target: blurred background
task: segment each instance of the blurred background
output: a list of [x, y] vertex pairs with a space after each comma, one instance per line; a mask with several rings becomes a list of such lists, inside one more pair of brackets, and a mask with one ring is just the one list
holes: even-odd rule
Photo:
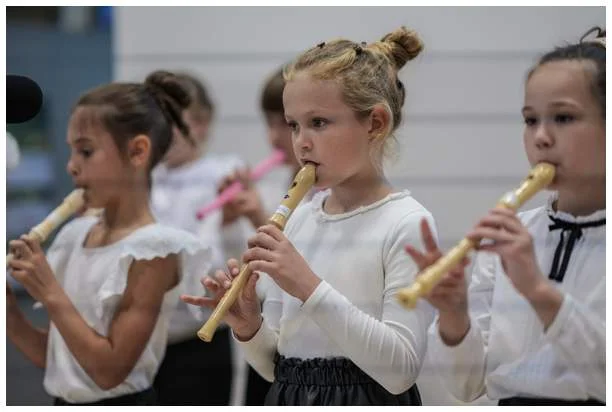
[[[445, 250], [462, 238], [466, 230], [506, 191], [516, 186], [530, 170], [522, 149], [522, 119], [520, 113], [525, 75], [540, 54], [554, 46], [576, 41], [593, 25], [605, 26], [605, 7], [308, 7], [6, 7], [6, 73], [29, 76], [41, 86], [44, 94], [43, 110], [30, 122], [6, 127], [20, 145], [20, 164], [7, 172], [6, 240], [17, 237], [42, 220], [73, 187], [64, 167], [69, 156], [64, 134], [72, 105], [86, 89], [114, 80], [142, 81], [149, 72], [158, 69], [188, 71], [203, 80], [216, 105], [216, 117], [211, 136], [211, 153], [238, 155], [253, 166], [271, 151], [266, 141], [265, 124], [259, 109], [259, 91], [265, 78], [304, 49], [337, 36], [371, 43], [401, 25], [417, 30], [425, 44], [425, 53], [405, 66], [400, 75], [407, 91], [403, 125], [397, 133], [399, 145], [397, 160], [385, 169], [396, 187], [407, 188], [436, 217], [441, 245]], [[35, 369], [7, 340], [6, 395], [7, 405], [49, 405], [51, 401], [42, 388], [42, 371]], [[423, 369], [420, 386], [425, 404], [458, 404], [435, 383], [435, 361], [430, 366]], [[41, 326], [47, 322], [44, 310], [32, 310], [32, 301], [23, 292], [19, 294], [23, 309]], [[277, 170], [266, 179], [286, 183], [287, 175]], [[539, 195], [526, 206], [541, 203], [544, 195]], [[485, 398], [475, 403], [489, 403]]]

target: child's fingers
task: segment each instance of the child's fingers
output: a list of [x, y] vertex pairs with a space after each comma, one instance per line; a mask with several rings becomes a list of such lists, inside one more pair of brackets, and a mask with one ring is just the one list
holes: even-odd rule
[[200, 281], [203, 287], [213, 293], [217, 293], [220, 288], [220, 286], [217, 282], [217, 281], [210, 277], [206, 276], [207, 277], [203, 277]]
[[11, 272], [11, 276], [18, 282], [23, 285], [31, 278], [28, 271], [21, 269], [13, 269]]
[[251, 301], [256, 299], [257, 298], [256, 289], [256, 284], [259, 278], [259, 277], [258, 273], [254, 272], [255, 273], [252, 273], [247, 282], [243, 291], [243, 295], [246, 300]]
[[245, 168], [237, 170], [236, 177], [237, 180], [240, 181], [244, 188], [247, 189], [251, 187], [252, 185], [252, 180], [250, 175], [250, 171], [248, 168]]
[[229, 289], [231, 285], [232, 280], [230, 276], [222, 270], [217, 270], [214, 275], [215, 278], [219, 286], [225, 289]]
[[218, 187], [218, 193], [220, 193], [236, 181], [236, 173], [235, 171], [230, 174], [224, 177]]
[[[256, 238], [258, 234], [259, 235], [264, 234], [268, 236], [274, 241], [279, 242], [284, 241], [285, 237], [282, 231], [276, 226], [272, 224], [265, 224], [257, 229], [257, 233]], [[265, 244], [262, 246], [267, 247]]]
[[517, 217], [513, 215], [508, 216], [504, 214], [493, 213], [493, 214], [488, 215], [481, 219], [476, 227], [489, 227], [495, 229], [503, 229], [511, 233], [519, 233], [525, 228]]
[[424, 217], [420, 223], [422, 236], [425, 247], [428, 253], [439, 253], [438, 245], [436, 244], [435, 240], [428, 223]]
[[32, 271], [34, 270], [34, 266], [30, 261], [26, 260], [16, 259], [12, 259], [10, 263], [9, 262], [9, 267], [13, 270]]
[[466, 237], [472, 240], [484, 239], [488, 239], [497, 242], [510, 242], [516, 238], [516, 235], [507, 231], [483, 226], [478, 226], [475, 228], [466, 235]]
[[21, 259], [26, 259], [31, 256], [31, 252], [29, 248], [24, 241], [20, 239], [21, 240], [13, 240], [9, 242], [9, 248], [13, 254], [14, 258]]
[[203, 307], [211, 308], [211, 309], [215, 307], [217, 303], [217, 300], [212, 298], [195, 296], [189, 295], [181, 295], [180, 298], [183, 302], [193, 305]]
[[234, 258], [230, 258], [227, 262], [227, 264], [228, 270], [231, 275], [232, 278], [236, 277], [239, 273], [240, 269], [240, 264], [238, 260]]
[[37, 238], [30, 236], [26, 235], [22, 235], [21, 238], [25, 243], [30, 250], [34, 253], [42, 253], [42, 250], [40, 246], [40, 242]]
[[459, 263], [449, 272], [449, 276], [453, 278], [459, 279], [463, 279], [464, 277], [466, 267], [470, 264], [470, 260], [468, 257], [464, 257], [460, 263]]
[[406, 245], [405, 250], [417, 265], [420, 270], [422, 270], [431, 264], [433, 260], [428, 258], [428, 256], [420, 252], [410, 245]]

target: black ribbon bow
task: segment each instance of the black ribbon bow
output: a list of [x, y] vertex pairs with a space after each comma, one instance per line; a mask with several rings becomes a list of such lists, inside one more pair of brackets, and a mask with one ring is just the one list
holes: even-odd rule
[[[560, 239], [554, 254], [551, 270], [549, 274], [549, 278], [558, 282], [562, 282], [567, 269], [572, 252], [576, 242], [578, 240], [582, 237], [582, 229], [591, 227], [595, 227], [605, 225], [606, 221], [605, 218], [603, 219], [591, 222], [579, 223], [568, 222], [560, 219], [549, 216], [553, 223], [549, 227], [550, 232], [561, 228]], [[559, 267], [566, 232], [569, 232], [569, 236], [563, 254], [563, 259]]]

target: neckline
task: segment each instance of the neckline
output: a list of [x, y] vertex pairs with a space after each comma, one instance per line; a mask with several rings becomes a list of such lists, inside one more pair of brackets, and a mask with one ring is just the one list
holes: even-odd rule
[[319, 218], [324, 221], [337, 221], [349, 218], [361, 214], [366, 213], [372, 210], [379, 208], [389, 202], [406, 197], [410, 195], [410, 191], [406, 190], [391, 193], [380, 199], [370, 204], [357, 207], [356, 209], [347, 212], [335, 214], [328, 214], [323, 209], [323, 204], [332, 192], [329, 190], [324, 190], [317, 193], [315, 193], [311, 201], [312, 209]]
[[562, 211], [555, 211], [553, 207], [553, 203], [558, 199], [558, 192], [554, 192], [547, 198], [547, 203], [545, 207], [546, 212], [548, 216], [568, 222], [573, 223], [588, 223], [600, 220], [606, 218], [606, 210], [604, 209], [597, 210], [589, 215], [579, 216], [575, 216], [570, 213]]
[[150, 227], [158, 225], [159, 223], [155, 221], [140, 227], [134, 230], [122, 238], [110, 244], [105, 245], [101, 246], [91, 247], [86, 247], [84, 244], [88, 237], [93, 226], [99, 222], [100, 218], [92, 216], [86, 230], [84, 230], [79, 243], [81, 250], [89, 252], [94, 252], [106, 250], [116, 247], [126, 241], [137, 233]]

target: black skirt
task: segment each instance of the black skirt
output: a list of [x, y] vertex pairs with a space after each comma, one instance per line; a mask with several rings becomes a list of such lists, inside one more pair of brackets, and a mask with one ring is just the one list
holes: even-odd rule
[[510, 398], [502, 399], [497, 403], [501, 406], [517, 406], [521, 405], [538, 406], [543, 406], [547, 405], [556, 406], [605, 406], [605, 404], [595, 399], [579, 400], [569, 400], [549, 398], [514, 397]]
[[155, 378], [154, 385], [160, 405], [174, 405], [225, 406], [229, 405], [233, 370], [229, 328], [223, 328], [216, 331], [213, 341], [206, 343], [196, 337], [187, 341], [169, 345], [162, 363]]
[[70, 403], [61, 398], [54, 398], [54, 406], [148, 406], [157, 405], [157, 401], [155, 392], [153, 388], [150, 388], [141, 392], [124, 395], [116, 397], [103, 399], [99, 401], [88, 403]]
[[267, 381], [258, 374], [251, 366], [247, 364], [248, 372], [245, 399], [245, 406], [263, 406], [265, 402], [265, 398], [271, 386], [271, 383]]
[[346, 405], [421, 405], [421, 400], [416, 384], [407, 391], [398, 395], [391, 394], [351, 361], [345, 358], [337, 358], [327, 359], [319, 358], [306, 360], [277, 356], [275, 368], [275, 379], [266, 397], [265, 405], [288, 405], [292, 406], [305, 405], [339, 406]]

